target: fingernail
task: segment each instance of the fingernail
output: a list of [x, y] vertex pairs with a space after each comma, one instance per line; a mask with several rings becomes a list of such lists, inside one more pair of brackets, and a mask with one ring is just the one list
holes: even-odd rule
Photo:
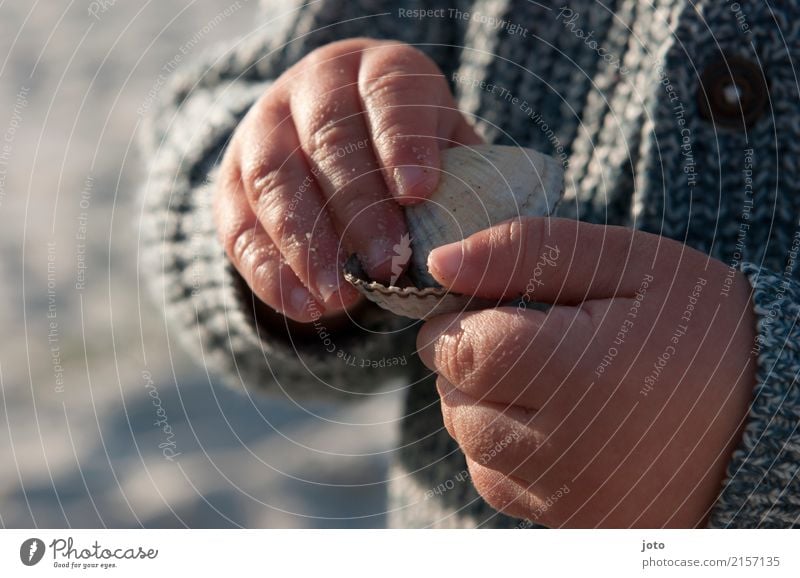
[[421, 199], [429, 193], [435, 184], [437, 176], [436, 172], [427, 167], [419, 166], [402, 166], [394, 169], [394, 177], [399, 197], [398, 201], [403, 202], [403, 200], [412, 200], [416, 197]]
[[290, 303], [295, 313], [302, 315], [307, 314], [309, 307], [314, 301], [310, 293], [305, 288], [297, 287], [292, 290], [290, 294]]
[[332, 269], [323, 269], [316, 275], [317, 290], [324, 303], [326, 302], [335, 294], [339, 287], [339, 280], [340, 278], [337, 271]]
[[463, 244], [461, 241], [444, 245], [439, 247], [430, 252], [427, 263], [428, 269], [431, 274], [441, 282], [448, 282], [454, 280], [461, 269], [464, 258], [463, 249]]

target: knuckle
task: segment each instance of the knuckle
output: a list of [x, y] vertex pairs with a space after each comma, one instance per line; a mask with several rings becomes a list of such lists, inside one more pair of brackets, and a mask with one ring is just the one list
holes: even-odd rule
[[366, 61], [359, 74], [359, 92], [363, 102], [378, 120], [377, 132], [390, 135], [394, 132], [402, 131], [405, 125], [414, 124], [417, 115], [411, 108], [397, 107], [398, 103], [406, 105], [426, 105], [425, 111], [429, 116], [431, 112], [428, 106], [444, 105], [450, 93], [445, 80], [436, 66], [428, 57], [415, 48], [405, 45], [392, 45], [377, 49]]
[[[375, 143], [390, 145], [395, 144], [395, 141], [404, 142], [408, 142], [409, 138], [418, 138], [418, 134], [419, 130], [414, 130], [409, 124], [409, 112], [400, 110], [394, 110], [383, 115], [383, 117], [372, 129], [372, 138]], [[396, 150], [390, 146], [389, 150], [396, 153]], [[390, 163], [395, 161], [389, 160]]]
[[399, 94], [405, 94], [412, 90], [418, 90], [418, 82], [419, 80], [413, 72], [407, 69], [394, 68], [381, 70], [379, 75], [372, 76], [363, 82], [360, 91], [363, 99], [369, 103], [385, 101], [387, 96], [395, 96]]
[[270, 188], [276, 177], [276, 170], [265, 163], [263, 158], [251, 157], [243, 159], [241, 170], [241, 177], [243, 182], [248, 189], [254, 190], [260, 188]]
[[437, 365], [444, 373], [448, 380], [455, 384], [461, 384], [469, 378], [473, 371], [476, 358], [476, 353], [473, 344], [464, 331], [455, 331], [447, 335], [444, 335], [436, 345], [438, 361]]
[[354, 129], [345, 121], [340, 118], [328, 118], [311, 127], [308, 144], [309, 154], [312, 161], [319, 166], [325, 166], [340, 157], [339, 150], [347, 150], [347, 145], [350, 145], [357, 140]]
[[242, 274], [249, 275], [261, 268], [271, 260], [271, 252], [269, 247], [253, 226], [239, 228], [230, 238], [231, 248], [230, 254]]
[[282, 191], [286, 191], [292, 182], [290, 172], [281, 166], [277, 166], [257, 160], [253, 160], [243, 165], [242, 170], [242, 178], [251, 203], [260, 212], [266, 209]]

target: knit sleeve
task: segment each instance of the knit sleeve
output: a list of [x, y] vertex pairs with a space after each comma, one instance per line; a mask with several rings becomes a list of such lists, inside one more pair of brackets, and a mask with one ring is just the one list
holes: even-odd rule
[[709, 522], [710, 527], [769, 528], [800, 527], [800, 358], [800, 283], [788, 276], [767, 271], [749, 263], [742, 263], [741, 269], [747, 276], [754, 290], [754, 306], [758, 321], [758, 334], [754, 349], [758, 353], [757, 370], [757, 383], [742, 439], [729, 464], [725, 483]]
[[[143, 216], [138, 227], [142, 239], [140, 269], [160, 308], [166, 312], [169, 334], [176, 334], [195, 359], [229, 383], [291, 397], [346, 398], [367, 394], [391, 378], [405, 375], [410, 365], [417, 363], [414, 353], [414, 326], [409, 320], [398, 319], [381, 310], [365, 307], [345, 330], [327, 326], [319, 319], [301, 338], [285, 327], [260, 325], [256, 313], [263, 304], [257, 302], [227, 258], [217, 238], [211, 212], [215, 172], [235, 128], [250, 107], [280, 73], [313, 49], [338, 39], [359, 36], [392, 38], [430, 46], [431, 56], [445, 64], [448, 41], [445, 24], [432, 21], [428, 26], [406, 26], [386, 10], [386, 3], [362, 0], [346, 3], [326, 1], [306, 4], [290, 14], [291, 23], [272, 36], [261, 34], [220, 49], [173, 72], [169, 84], [147, 110], [140, 143], [148, 167], [141, 196]], [[397, 4], [411, 7], [421, 4], [421, 0]]]

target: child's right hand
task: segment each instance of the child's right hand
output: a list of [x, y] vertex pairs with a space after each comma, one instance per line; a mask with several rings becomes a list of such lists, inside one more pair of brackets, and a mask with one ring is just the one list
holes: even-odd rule
[[400, 204], [418, 201], [430, 194], [438, 182], [439, 150], [458, 144], [476, 144], [482, 142], [458, 110], [445, 79], [434, 62], [409, 45], [368, 39], [354, 39], [329, 44], [312, 52], [278, 78], [242, 120], [223, 159], [214, 205], [216, 227], [229, 258], [257, 297], [286, 317], [305, 323], [323, 313], [337, 313], [356, 304], [359, 294], [342, 279], [341, 269], [348, 253], [357, 253], [372, 279], [389, 281], [394, 246], [407, 231]]

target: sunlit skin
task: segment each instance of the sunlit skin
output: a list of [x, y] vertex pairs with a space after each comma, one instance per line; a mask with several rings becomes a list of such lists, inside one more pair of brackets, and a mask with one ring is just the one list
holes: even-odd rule
[[[522, 306], [436, 317], [424, 325], [417, 340], [421, 359], [437, 375], [445, 427], [466, 454], [473, 484], [488, 503], [505, 513], [551, 526], [702, 526], [724, 478], [724, 469], [739, 438], [755, 381], [752, 350], [755, 332], [748, 282], [722, 263], [671, 240], [628, 229], [540, 217], [505, 223], [433, 252], [428, 266], [439, 282], [457, 292], [496, 299], [525, 297]], [[440, 149], [482, 142], [455, 104], [444, 77], [430, 58], [410, 46], [367, 39], [353, 39], [327, 45], [307, 55], [269, 87], [239, 125], [222, 161], [213, 206], [218, 233], [229, 259], [260, 302], [268, 322], [308, 323], [321, 313], [337, 323], [360, 303], [356, 290], [341, 281], [341, 268], [348, 253], [357, 252], [372, 279], [389, 280], [393, 247], [406, 231], [401, 205], [423, 201], [437, 186]], [[532, 302], [556, 304], [546, 313], [533, 307]], [[515, 440], [498, 452], [487, 452], [506, 439]], [[691, 315], [683, 321], [694, 292]]]
[[[464, 451], [473, 483], [483, 498], [499, 511], [555, 527], [689, 527], [703, 525], [719, 490], [732, 452], [739, 439], [755, 383], [753, 355], [755, 324], [748, 281], [738, 272], [729, 291], [721, 292], [730, 271], [726, 265], [675, 241], [622, 227], [602, 226], [562, 219], [530, 218], [501, 224], [431, 253], [428, 266], [437, 280], [454, 291], [493, 299], [513, 299], [533, 289], [532, 301], [555, 304], [546, 313], [526, 305], [435, 317], [422, 327], [417, 342], [422, 361], [437, 374], [445, 427]], [[497, 442], [512, 435], [515, 442], [492, 454]], [[566, 485], [568, 491], [555, 500], [550, 497]]]
[[278, 78], [241, 121], [222, 161], [215, 198], [215, 216], [218, 233], [230, 260], [259, 299], [286, 317], [301, 322], [310, 322], [319, 311], [331, 316], [353, 307], [360, 298], [354, 288], [341, 281], [341, 268], [348, 253], [357, 252], [372, 279], [389, 281], [394, 246], [407, 231], [400, 204], [422, 201], [438, 184], [439, 150], [461, 144], [476, 144], [482, 142], [456, 107], [447, 83], [435, 63], [418, 50], [407, 45], [366, 39], [354, 39], [333, 43], [312, 52]]

